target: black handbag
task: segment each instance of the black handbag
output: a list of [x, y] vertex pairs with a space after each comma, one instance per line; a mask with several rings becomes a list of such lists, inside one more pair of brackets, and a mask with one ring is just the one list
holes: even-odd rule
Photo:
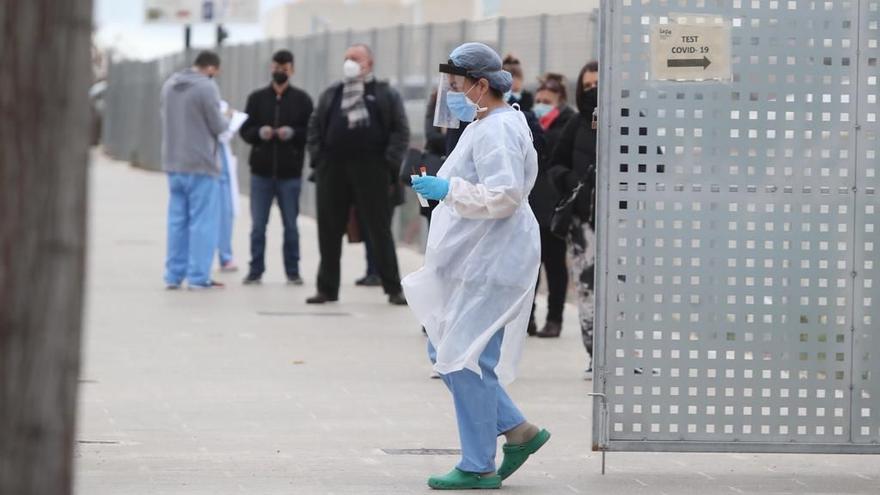
[[419, 169], [423, 166], [427, 168], [427, 175], [431, 176], [435, 176], [442, 166], [444, 162], [444, 158], [432, 153], [412, 148], [408, 151], [399, 173], [399, 181], [411, 188], [411, 175], [420, 175]]
[[578, 196], [585, 185], [584, 181], [579, 181], [573, 190], [559, 201], [555, 207], [551, 218], [550, 229], [552, 234], [562, 239], [567, 239], [570, 232]]

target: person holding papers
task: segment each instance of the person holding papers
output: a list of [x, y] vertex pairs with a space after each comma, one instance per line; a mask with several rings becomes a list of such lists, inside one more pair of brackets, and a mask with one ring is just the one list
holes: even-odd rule
[[190, 290], [222, 288], [223, 284], [211, 280], [211, 267], [219, 232], [220, 167], [217, 160], [218, 138], [228, 127], [228, 121], [222, 113], [219, 88], [213, 78], [220, 72], [220, 57], [215, 53], [206, 50], [197, 56], [192, 67], [173, 74], [164, 84], [161, 91], [160, 108], [162, 131], [162, 165], [169, 178], [169, 191], [167, 251], [164, 277], [167, 290], [179, 289], [185, 280]]

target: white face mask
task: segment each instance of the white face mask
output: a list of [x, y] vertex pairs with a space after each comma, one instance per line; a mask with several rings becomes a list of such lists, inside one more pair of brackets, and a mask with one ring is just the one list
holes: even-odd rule
[[360, 76], [362, 70], [360, 64], [354, 61], [349, 59], [344, 61], [343, 68], [343, 74], [346, 79], [353, 79]]

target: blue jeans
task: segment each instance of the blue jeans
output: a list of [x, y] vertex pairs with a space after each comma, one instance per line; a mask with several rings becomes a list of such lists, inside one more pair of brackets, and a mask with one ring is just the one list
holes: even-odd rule
[[251, 252], [250, 275], [261, 276], [265, 270], [265, 258], [266, 230], [273, 202], [277, 198], [284, 228], [283, 255], [286, 273], [288, 277], [299, 276], [300, 249], [297, 222], [301, 184], [301, 179], [275, 179], [252, 175], [250, 188], [251, 194], [250, 202], [251, 208], [252, 228], [250, 237], [251, 241]]
[[179, 285], [186, 279], [190, 285], [207, 285], [211, 283], [211, 268], [214, 252], [217, 247], [219, 228], [219, 178], [202, 174], [168, 173], [170, 193], [168, 215], [167, 252], [165, 270], [165, 282], [169, 285]]
[[[482, 377], [467, 369], [441, 376], [453, 396], [462, 452], [462, 459], [456, 467], [463, 471], [473, 473], [486, 473], [495, 471], [495, 457], [497, 449], [497, 437], [505, 432], [509, 431], [525, 422], [525, 418], [499, 383], [494, 370], [499, 360], [504, 331], [499, 331], [490, 340], [479, 360]], [[428, 345], [428, 354], [433, 363], [436, 359], [436, 351], [429, 340]]]
[[218, 250], [220, 264], [225, 264], [233, 260], [232, 245], [233, 226], [234, 216], [231, 193], [230, 189], [231, 185], [228, 165], [225, 154], [221, 149], [220, 154], [223, 170], [220, 182], [220, 226]]

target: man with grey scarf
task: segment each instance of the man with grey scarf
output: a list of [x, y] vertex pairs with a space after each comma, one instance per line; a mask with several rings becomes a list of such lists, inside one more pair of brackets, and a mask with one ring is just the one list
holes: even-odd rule
[[390, 193], [393, 189], [409, 143], [409, 128], [401, 97], [387, 82], [376, 80], [373, 74], [373, 57], [369, 46], [357, 44], [346, 51], [343, 67], [344, 80], [329, 87], [321, 96], [309, 123], [308, 146], [317, 185], [317, 212], [321, 261], [317, 279], [317, 294], [306, 301], [310, 304], [322, 304], [339, 300], [341, 244], [352, 206], [356, 208], [373, 245], [375, 259], [385, 292], [393, 305], [406, 305], [402, 292], [398, 264], [390, 223], [391, 215]]

